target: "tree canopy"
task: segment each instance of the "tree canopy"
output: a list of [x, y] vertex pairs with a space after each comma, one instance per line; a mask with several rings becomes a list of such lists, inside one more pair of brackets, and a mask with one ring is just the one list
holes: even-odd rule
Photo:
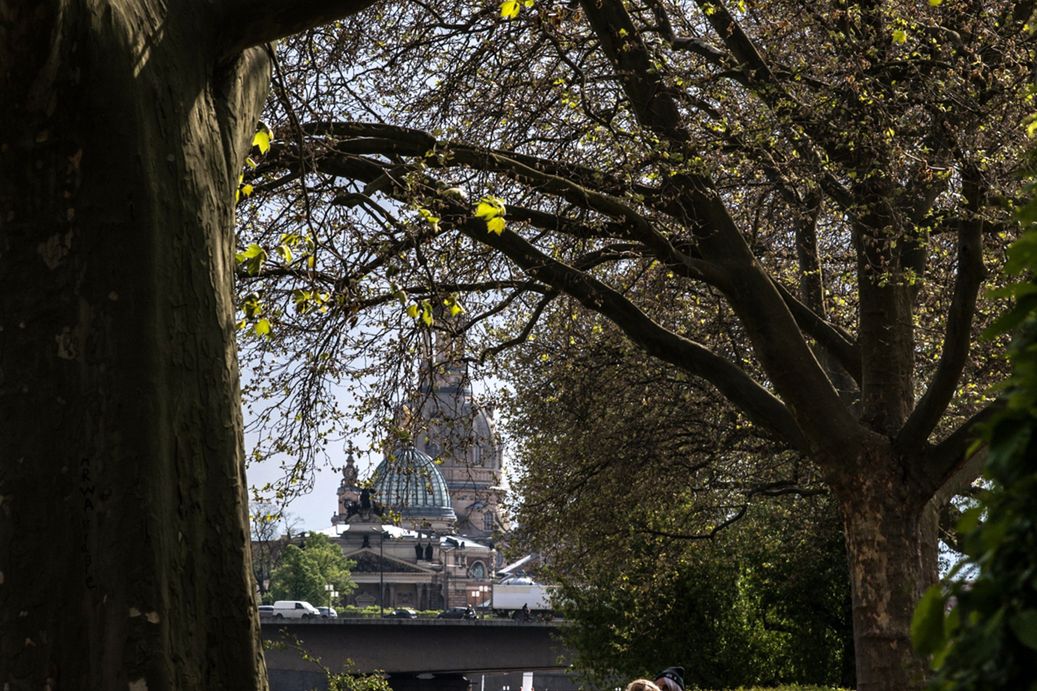
[[1037, 681], [1032, 660], [1037, 647], [1037, 588], [1032, 578], [1037, 550], [1037, 529], [1032, 518], [1037, 512], [1037, 435], [1037, 306], [1034, 273], [1037, 268], [1037, 201], [1031, 201], [1021, 212], [1027, 231], [1009, 250], [1008, 272], [1024, 275], [1022, 280], [1004, 289], [1005, 294], [1013, 296], [1013, 305], [992, 328], [990, 334], [1008, 332], [1015, 335], [1009, 351], [1013, 371], [1001, 389], [1005, 407], [982, 431], [991, 452], [985, 474], [991, 484], [980, 496], [980, 502], [961, 517], [962, 543], [969, 560], [962, 563], [947, 588], [933, 586], [922, 599], [911, 628], [915, 645], [931, 656], [936, 675], [931, 689], [966, 691], [991, 688], [1032, 688]]
[[[274, 599], [306, 600], [315, 606], [338, 605], [345, 596], [356, 588], [350, 574], [353, 563], [344, 557], [341, 548], [325, 536], [318, 533], [311, 533], [303, 537], [302, 545], [288, 544], [281, 553], [278, 564], [274, 568], [271, 575], [271, 594]], [[331, 585], [340, 598], [335, 601], [326, 589], [326, 585]]]
[[562, 585], [561, 607], [570, 624], [562, 630], [578, 670], [600, 689], [681, 661], [686, 681], [709, 689], [792, 681], [853, 687], [853, 655], [845, 551], [837, 509], [810, 463], [741, 424], [736, 413], [671, 366], [646, 359], [611, 326], [588, 324], [562, 316], [574, 328], [560, 329], [548, 316], [531, 344], [508, 357], [503, 377], [514, 389], [504, 402], [519, 472], [513, 484], [519, 530], [510, 539], [509, 549], [540, 554], [546, 563], [544, 577]]
[[[405, 372], [430, 334], [466, 331], [479, 359], [527, 341], [536, 323], [568, 296], [581, 306], [576, 319], [610, 321], [644, 353], [669, 363], [728, 401], [744, 420], [787, 449], [810, 458], [840, 503], [848, 544], [860, 688], [918, 688], [924, 667], [909, 651], [908, 624], [916, 598], [935, 576], [935, 551], [927, 542], [928, 502], [964, 467], [972, 427], [993, 410], [984, 387], [1001, 365], [995, 347], [971, 346], [992, 310], [981, 289], [1015, 231], [1032, 66], [1029, 2], [724, 2], [589, 1], [576, 3], [457, 3], [446, 9], [405, 2], [386, 3], [360, 21], [317, 29], [284, 44], [276, 71], [278, 97], [269, 117], [280, 135], [265, 158], [244, 176], [257, 202], [242, 209], [241, 271], [245, 325], [256, 335], [249, 354], [267, 376], [264, 396], [278, 394], [301, 439], [327, 434], [320, 413], [335, 410], [326, 385], [331, 378]], [[384, 389], [360, 414], [392, 409]], [[382, 375], [375, 387], [398, 388], [399, 381]], [[303, 366], [284, 364], [294, 352]]]

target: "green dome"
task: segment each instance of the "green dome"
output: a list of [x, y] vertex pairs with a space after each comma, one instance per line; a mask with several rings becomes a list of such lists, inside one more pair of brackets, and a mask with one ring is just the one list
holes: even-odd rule
[[431, 457], [411, 446], [396, 450], [378, 465], [371, 477], [374, 498], [389, 509], [399, 512], [403, 517], [436, 519], [453, 521], [455, 518], [445, 480]]

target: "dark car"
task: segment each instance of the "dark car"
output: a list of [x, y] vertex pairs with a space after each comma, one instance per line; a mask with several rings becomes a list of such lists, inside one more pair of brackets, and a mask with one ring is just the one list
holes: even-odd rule
[[444, 610], [435, 616], [436, 618], [443, 619], [466, 619], [473, 620], [477, 618], [475, 611], [471, 608], [457, 607]]
[[412, 619], [417, 618], [417, 614], [414, 610], [407, 608], [399, 608], [385, 615], [385, 618]]
[[260, 618], [266, 618], [274, 616], [274, 607], [270, 605], [259, 605], [258, 610]]
[[334, 608], [328, 607], [318, 607], [318, 612], [319, 611], [322, 618], [338, 618], [337, 612]]

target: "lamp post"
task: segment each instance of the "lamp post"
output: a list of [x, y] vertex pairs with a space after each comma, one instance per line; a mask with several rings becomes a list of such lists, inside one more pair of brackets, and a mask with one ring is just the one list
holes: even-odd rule
[[325, 584], [324, 587], [325, 590], [328, 594], [328, 603], [329, 608], [332, 607], [332, 599], [334, 596], [334, 586], [331, 584]]
[[384, 539], [385, 535], [384, 526], [380, 526], [379, 535], [380, 535], [379, 570], [379, 598], [380, 616], [384, 618]]

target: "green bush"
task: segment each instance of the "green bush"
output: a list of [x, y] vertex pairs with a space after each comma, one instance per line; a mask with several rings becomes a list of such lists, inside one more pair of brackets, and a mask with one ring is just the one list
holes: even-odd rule
[[931, 687], [940, 691], [1037, 690], [1037, 530], [1037, 320], [1037, 283], [1032, 279], [1037, 269], [1037, 203], [1031, 203], [1022, 218], [1028, 229], [1009, 251], [1008, 272], [1025, 273], [1029, 279], [1004, 289], [1003, 295], [1014, 298], [1014, 306], [995, 324], [994, 333], [1014, 333], [1016, 337], [1009, 350], [1013, 370], [1000, 397], [1001, 409], [984, 431], [983, 441], [989, 446], [986, 475], [992, 486], [976, 508], [967, 512], [959, 527], [965, 535], [965, 549], [970, 565], [979, 571], [975, 579], [959, 578], [942, 591], [938, 585], [925, 594], [916, 611], [911, 633], [918, 651], [933, 655], [934, 678]]
[[[378, 618], [382, 616], [382, 608], [376, 605], [364, 607], [350, 606], [335, 608], [339, 617]], [[442, 610], [436, 609], [430, 610], [416, 610], [417, 614], [419, 618], [432, 618], [439, 614]], [[388, 606], [384, 608], [385, 615], [391, 612], [396, 608]]]

